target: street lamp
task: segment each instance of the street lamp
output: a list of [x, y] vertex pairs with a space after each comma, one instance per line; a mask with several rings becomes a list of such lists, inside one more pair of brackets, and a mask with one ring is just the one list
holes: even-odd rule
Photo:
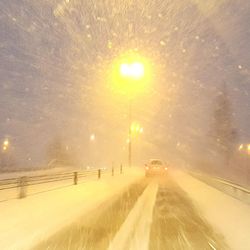
[[130, 78], [134, 80], [138, 80], [142, 78], [144, 76], [145, 72], [144, 65], [140, 62], [135, 62], [128, 64], [129, 63], [125, 63], [121, 64], [120, 69], [120, 73], [123, 77]]
[[7, 139], [5, 139], [2, 144], [2, 149], [3, 151], [7, 151], [9, 146], [9, 140]]
[[241, 159], [243, 160], [244, 167], [246, 172], [245, 173], [246, 180], [248, 183], [249, 179], [249, 173], [248, 169], [250, 158], [249, 159], [250, 153], [250, 144], [240, 144], [238, 148], [239, 151], [241, 155]]
[[[9, 156], [9, 151], [10, 143], [8, 138], [6, 138], [2, 143], [1, 147], [0, 145], [1, 149], [0, 149], [2, 152], [0, 152], [0, 166], [2, 165], [5, 166], [7, 164]], [[2, 153], [2, 156], [1, 154]]]
[[244, 145], [242, 144], [241, 143], [238, 149], [240, 151], [243, 149]]
[[95, 141], [96, 137], [95, 134], [91, 134], [90, 137], [90, 141], [93, 141], [91, 142]]
[[9, 144], [9, 140], [7, 139], [5, 139], [3, 143], [4, 146], [8, 146]]
[[[144, 64], [138, 61], [133, 61], [135, 62], [126, 63], [122, 63], [120, 66], [120, 76], [127, 80], [127, 84], [132, 85], [133, 83], [136, 84], [136, 82], [140, 80], [144, 77], [145, 73], [145, 69]], [[132, 165], [132, 123], [131, 125], [132, 117], [132, 108], [131, 97], [131, 93], [129, 93], [129, 129], [128, 148], [128, 159], [129, 167], [133, 166]], [[132, 90], [134, 86], [130, 86], [128, 89]]]

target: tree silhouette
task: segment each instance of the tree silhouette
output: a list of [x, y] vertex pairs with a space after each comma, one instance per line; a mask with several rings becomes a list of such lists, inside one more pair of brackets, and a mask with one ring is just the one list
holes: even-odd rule
[[233, 126], [233, 113], [231, 101], [229, 96], [228, 91], [226, 84], [224, 84], [221, 91], [218, 94], [215, 100], [215, 104], [213, 116], [212, 130], [211, 133], [214, 140], [214, 144], [218, 153], [224, 158], [226, 166], [228, 165], [232, 154], [234, 150], [235, 144], [237, 138], [237, 134], [236, 130]]
[[71, 164], [70, 156], [66, 146], [63, 142], [62, 138], [60, 136], [56, 136], [53, 141], [49, 144], [47, 152], [48, 162], [53, 162], [54, 164], [58, 164], [67, 165]]

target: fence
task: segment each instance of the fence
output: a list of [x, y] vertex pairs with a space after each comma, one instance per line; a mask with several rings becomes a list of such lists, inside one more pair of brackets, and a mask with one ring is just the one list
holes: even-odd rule
[[203, 174], [201, 173], [190, 171], [188, 171], [189, 173], [190, 174], [196, 178], [212, 186], [225, 193], [229, 194], [231, 196], [244, 202], [250, 204], [250, 190], [247, 188], [229, 181], [222, 178], [212, 176]]
[[[101, 179], [103, 175], [110, 175], [112, 176], [123, 173], [123, 167], [122, 165], [118, 168], [113, 167], [109, 169], [100, 169], [80, 171], [69, 172], [65, 172], [50, 174], [31, 176], [23, 176], [16, 178], [0, 179], [0, 192], [6, 191], [8, 192], [12, 190], [17, 194], [15, 198], [20, 198], [20, 199], [24, 198], [28, 195], [28, 191], [29, 187], [40, 187], [38, 188], [34, 188], [31, 193], [33, 194], [47, 191], [62, 187], [73, 185], [77, 185], [86, 181], [96, 179]], [[5, 197], [4, 199], [0, 197], [0, 201], [8, 200], [8, 194], [5, 193]]]

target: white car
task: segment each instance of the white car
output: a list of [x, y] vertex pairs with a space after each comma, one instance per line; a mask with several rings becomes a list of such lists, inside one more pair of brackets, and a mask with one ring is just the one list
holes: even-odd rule
[[159, 159], [151, 159], [148, 164], [145, 164], [145, 175], [146, 177], [155, 176], [163, 176], [167, 174], [168, 170], [167, 166]]

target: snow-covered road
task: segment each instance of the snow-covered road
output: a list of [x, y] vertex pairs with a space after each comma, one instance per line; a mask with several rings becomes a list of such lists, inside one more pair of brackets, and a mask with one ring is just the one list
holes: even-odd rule
[[112, 250], [116, 249], [121, 250], [155, 250], [172, 249], [176, 250], [183, 249], [202, 249], [206, 250], [217, 249], [225, 250], [229, 249], [221, 234], [211, 226], [199, 212], [192, 202], [188, 195], [177, 185], [173, 177], [171, 175], [167, 177], [143, 179], [135, 185], [130, 187], [115, 200], [111, 201], [112, 205], [104, 205], [98, 210], [92, 211], [91, 218], [86, 220], [84, 216], [64, 229], [41, 242], [35, 249], [83, 249], [94, 250], [107, 249]]
[[[248, 237], [250, 222], [250, 207], [180, 171], [171, 171], [168, 177], [148, 179], [143, 177], [143, 171], [136, 169], [131, 169], [124, 175], [113, 177], [107, 177], [99, 181], [94, 181], [77, 186], [67, 187], [63, 189], [44, 193], [21, 200], [14, 200], [0, 203], [0, 249], [85, 249], [90, 250], [115, 249], [119, 250], [128, 249], [132, 250], [197, 249], [212, 250], [217, 249], [249, 250], [250, 242]], [[237, 232], [233, 226], [237, 222]]]

